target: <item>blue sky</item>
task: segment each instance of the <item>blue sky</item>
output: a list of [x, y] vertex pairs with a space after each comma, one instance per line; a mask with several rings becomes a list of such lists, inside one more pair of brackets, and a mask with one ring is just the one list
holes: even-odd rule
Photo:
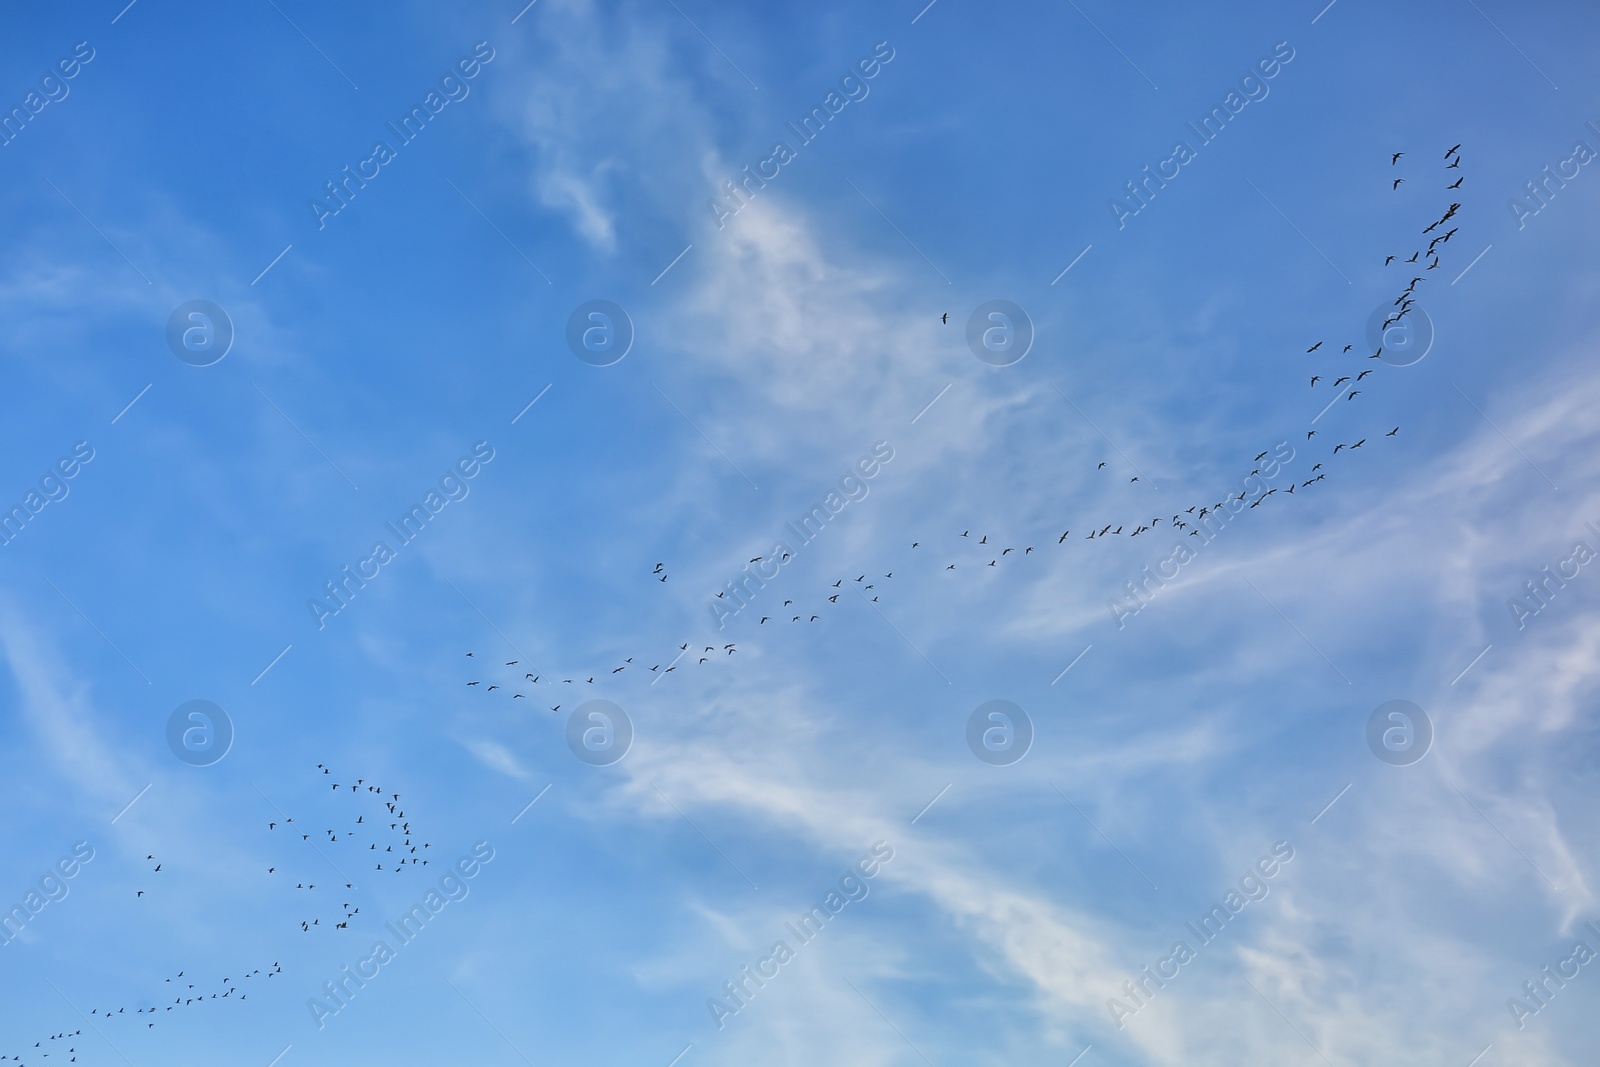
[[[4, 171], [0, 511], [17, 515], [0, 552], [1, 905], [11, 908], [0, 1051], [29, 1063], [741, 1064], [1583, 1064], [1600, 1038], [1600, 980], [1574, 946], [1600, 952], [1593, 807], [1600, 497], [1594, 360], [1598, 178], [1573, 146], [1600, 151], [1593, 8], [1489, 3], [1177, 6], [900, 4], [773, 10], [695, 2], [315, 6], [279, 0], [211, 12], [120, 0], [15, 13], [0, 41]], [[568, 318], [595, 299], [624, 308], [634, 339], [621, 360], [596, 367], [568, 348]], [[1035, 335], [1024, 359], [996, 367], [968, 347], [968, 318], [992, 299], [1020, 307]], [[968, 749], [968, 718], [994, 699], [1021, 707], [1034, 735], [1022, 759], [995, 766]], [[168, 321], [191, 300], [221, 307], [234, 334], [223, 358], [197, 367], [168, 347]], [[595, 766], [568, 744], [590, 699], [623, 708], [634, 736], [622, 758]], [[1433, 735], [1421, 758], [1368, 747], [1368, 719], [1393, 699], [1421, 707]], [[168, 744], [174, 709], [198, 699], [220, 707], [233, 737], [219, 760]], [[1368, 359], [1371, 316], [1404, 308], [1434, 334], [1421, 359]], [[1131, 215], [1111, 205], [1183, 139], [1194, 154]], [[1458, 201], [1437, 266], [1400, 306], [1423, 229]], [[783, 141], [791, 153], [735, 213], [712, 203]], [[760, 555], [764, 582], [730, 618], [715, 597]], [[1250, 505], [1200, 539], [1194, 512], [1244, 492]], [[375, 157], [389, 148], [334, 213], [324, 185]], [[819, 107], [836, 113], [808, 144], [788, 127]], [[368, 576], [340, 606], [325, 597], [346, 566]], [[820, 503], [830, 518], [808, 542], [788, 529]], [[1209, 144], [1189, 130], [1216, 107], [1232, 116]], [[788, 929], [815, 906], [831, 917], [811, 941]], [[431, 117], [408, 143], [389, 127], [417, 107]], [[389, 529], [416, 506], [428, 521], [408, 542]], [[1209, 941], [1190, 931], [1216, 905], [1228, 920]], [[876, 447], [875, 470], [825, 501]]]

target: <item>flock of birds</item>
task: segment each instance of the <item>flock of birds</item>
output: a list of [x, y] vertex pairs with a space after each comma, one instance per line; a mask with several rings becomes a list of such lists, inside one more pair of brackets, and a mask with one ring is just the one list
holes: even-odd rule
[[[1332, 394], [1305, 430], [1294, 463], [1300, 463], [1302, 454], [1313, 462], [1282, 486], [1259, 483], [1255, 492], [1231, 490], [1220, 499], [1195, 501], [1168, 514], [1098, 523], [1085, 529], [1073, 525], [1012, 543], [969, 528], [948, 537], [946, 550], [932, 564], [918, 559], [934, 547], [921, 539], [910, 543], [911, 552], [890, 568], [840, 576], [830, 586], [800, 600], [758, 590], [736, 614], [758, 626], [816, 624], [853, 598], [876, 604], [894, 581], [969, 568], [999, 571], [1079, 540], [1090, 541], [1151, 534], [1165, 528], [1193, 538], [1202, 535], [1199, 527], [1212, 513], [1243, 501], [1253, 510], [1276, 496], [1280, 502], [1312, 493], [1327, 477], [1329, 464], [1346, 462], [1355, 452], [1399, 435], [1401, 427], [1379, 425], [1327, 445], [1307, 445], [1321, 436], [1315, 425], [1329, 410], [1365, 396], [1380, 380], [1387, 365], [1381, 338], [1374, 351], [1355, 354], [1357, 342], [1329, 344], [1326, 338], [1314, 341], [1304, 352], [1322, 362], [1307, 371], [1310, 388], [1318, 395]], [[723, 660], [737, 652], [736, 643], [683, 643], [665, 659], [627, 657], [614, 666], [596, 671], [562, 672], [560, 679], [538, 670], [528, 670], [521, 660], [506, 661], [505, 667], [523, 667], [520, 680], [509, 674], [500, 680], [476, 678], [465, 683], [485, 693], [499, 692], [509, 700], [528, 699], [535, 686], [601, 683], [628, 670], [653, 674], [652, 683], [681, 665], [699, 666]], [[1449, 243], [1458, 232], [1456, 217], [1463, 204], [1450, 199], [1421, 231], [1414, 248], [1385, 255], [1384, 267], [1399, 263], [1417, 266], [1404, 287], [1398, 288], [1379, 330], [1381, 336], [1416, 312], [1419, 289], [1441, 265]], [[1462, 188], [1460, 144], [1444, 152], [1444, 165], [1447, 193]], [[1261, 477], [1261, 465], [1272, 453], [1268, 449], [1255, 455], [1249, 474]], [[658, 561], [649, 575], [665, 583], [666, 564]], [[1400, 166], [1406, 152], [1393, 152], [1390, 167]], [[1391, 178], [1391, 191], [1398, 192], [1407, 178]], [[557, 699], [548, 709], [557, 713], [567, 704]], [[1094, 469], [1109, 473], [1109, 463], [1101, 460]], [[1127, 484], [1141, 483], [1140, 474], [1132, 474]], [[750, 564], [762, 563], [765, 557], [753, 556]]]
[[[292, 894], [313, 902], [305, 918], [294, 920], [305, 934], [317, 929], [348, 930], [361, 908], [342, 898], [336, 913], [325, 894], [345, 898], [356, 888], [354, 877], [346, 877], [324, 848], [366, 855], [373, 863], [371, 870], [398, 873], [428, 866], [431, 843], [420, 839], [401, 804], [401, 796], [361, 777], [353, 781], [328, 781], [330, 799], [336, 802], [338, 814], [326, 813], [318, 820], [318, 831], [286, 814], [265, 823], [270, 835], [286, 835], [291, 846], [296, 835], [302, 845], [314, 845], [323, 862], [340, 874], [340, 882], [329, 884], [326, 879], [288, 874], [289, 861], [281, 857], [266, 868], [266, 876], [293, 884]], [[211, 985], [199, 986], [181, 971], [163, 981], [178, 987], [171, 1003], [163, 1003], [167, 993], [139, 1004], [102, 1008], [94, 1005], [88, 1015], [92, 1024], [141, 1020], [148, 1031], [169, 1012], [181, 1012], [208, 1004], [245, 1001], [249, 993], [240, 991], [241, 982], [264, 976], [269, 979], [284, 972], [277, 960], [270, 967], [239, 972], [239, 981], [227, 975]], [[0, 1063], [27, 1064], [55, 1056], [59, 1062], [75, 1063], [84, 1052], [81, 1029], [53, 1032], [20, 1052], [0, 1055]], [[154, 854], [146, 854], [151, 874], [171, 873]], [[317, 763], [318, 777], [333, 778], [332, 768]], [[150, 899], [147, 889], [136, 889], [136, 899]], [[344, 892], [331, 892], [340, 883]]]
[[[356, 884], [322, 848], [339, 848], [355, 853], [353, 860], [365, 852], [374, 872], [398, 873], [427, 866], [431, 842], [419, 841], [400, 802], [400, 793], [386, 793], [381, 786], [359, 777], [352, 782], [329, 782], [331, 796], [347, 804], [340, 823], [330, 815], [320, 821], [337, 823], [314, 832], [288, 815], [266, 822], [267, 831], [276, 834], [286, 831], [291, 841], [297, 835], [302, 843], [315, 843], [319, 856], [341, 876], [343, 891], [332, 895], [346, 897]], [[318, 929], [350, 930], [350, 920], [361, 912], [359, 907], [344, 899], [337, 914], [325, 909], [298, 921], [303, 934]], [[294, 893], [318, 894], [308, 899], [316, 901], [335, 887], [311, 877], [294, 877]], [[282, 877], [286, 885], [292, 876], [280, 871], [281, 861], [267, 868], [267, 876]], [[332, 768], [318, 763], [322, 776], [332, 777]], [[331, 921], [327, 924], [320, 923], [324, 916]]]

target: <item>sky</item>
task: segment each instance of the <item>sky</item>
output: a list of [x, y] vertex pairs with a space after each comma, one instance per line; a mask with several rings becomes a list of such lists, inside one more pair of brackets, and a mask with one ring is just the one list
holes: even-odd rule
[[901, 3], [775, 7], [674, 0], [319, 5], [273, 0], [208, 9], [116, 0], [17, 8], [0, 37], [0, 359], [0, 974], [0, 1055], [27, 1064], [537, 1064], [1163, 1067], [1201, 1063], [1583, 1065], [1600, 1041], [1597, 656], [1600, 652], [1600, 381], [1597, 9], [1573, 2], [1523, 9], [1495, 0], [1196, 5]]

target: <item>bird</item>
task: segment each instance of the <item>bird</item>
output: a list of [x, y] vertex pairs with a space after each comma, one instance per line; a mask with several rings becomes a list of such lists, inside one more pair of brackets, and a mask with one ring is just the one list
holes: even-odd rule
[[1316, 436], [1317, 431], [1313, 430], [1308, 431], [1306, 436], [1308, 440], [1312, 437]]
[[1458, 189], [1465, 177], [1463, 176], [1450, 185], [1445, 188], [1449, 189]]
[[1353, 347], [1353, 344], [1347, 344], [1342, 351], [1347, 354]]
[[1391, 166], [1395, 165], [1404, 154], [1403, 152], [1396, 152], [1392, 154]]
[[1342, 376], [1335, 380], [1333, 384], [1336, 387], [1345, 382], [1350, 380], [1350, 376]]
[[1136, 482], [1140, 479], [1136, 476], [1135, 476], [1130, 479], [1130, 483]]
[[1454, 154], [1460, 149], [1461, 145], [1459, 143], [1447, 151], [1443, 157], [1448, 160], [1450, 156]]
[[1393, 262], [1396, 257], [1393, 255], [1388, 255], [1385, 260], [1384, 265], [1386, 266]]
[[942, 324], [948, 324], [948, 312], [942, 314], [941, 319]]
[[1398, 433], [1399, 427], [1397, 426], [1392, 430], [1385, 434], [1385, 437], [1394, 436]]
[[1068, 530], [1063, 532], [1063, 533], [1058, 540], [1058, 544], [1063, 543], [1070, 532], [1070, 530]]
[[1346, 444], [1341, 443], [1336, 445], [1333, 451], [1336, 455], [1338, 451], [1346, 447]]
[[1369, 374], [1373, 373], [1372, 369], [1369, 368], [1359, 373], [1356, 377], [1356, 381], [1359, 381]]
[[1321, 375], [1315, 375], [1311, 377], [1310, 382], [1311, 387], [1314, 387], [1317, 381], [1321, 380]]
[[1445, 169], [1458, 169], [1460, 165], [1460, 160], [1458, 157], [1454, 162], [1450, 163]]
[[1323, 343], [1322, 341], [1319, 341], [1305, 351], [1308, 353], [1308, 354], [1314, 352], [1321, 347]]
[[1401, 178], [1393, 179], [1392, 191], [1398, 188], [1399, 185], [1404, 183], [1405, 179]]
[[1407, 263], [1415, 263], [1420, 255], [1420, 252], [1414, 252], [1412, 257], [1405, 261]]
[[1253, 462], [1259, 462], [1270, 453], [1264, 451], [1255, 458]]
[[1098, 465], [1096, 469], [1102, 469], [1106, 467], [1106, 462], [1102, 461]]
[[1352, 449], [1358, 448], [1365, 443], [1365, 439], [1363, 438], [1351, 446]]
[[1355, 396], [1360, 394], [1361, 390], [1352, 390], [1346, 397], [1347, 400], [1353, 399]]

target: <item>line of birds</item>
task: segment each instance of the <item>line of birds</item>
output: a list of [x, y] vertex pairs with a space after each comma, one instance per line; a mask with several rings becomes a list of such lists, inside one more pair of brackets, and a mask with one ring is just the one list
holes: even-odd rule
[[[164, 978], [164, 983], [183, 987], [170, 1005], [135, 1006], [130, 1014], [125, 1005], [101, 1011], [97, 1006], [91, 1007], [90, 1017], [106, 1022], [134, 1020], [144, 1022], [147, 1030], [155, 1028], [158, 1014], [188, 1009], [211, 1002], [229, 1000], [244, 1002], [249, 994], [240, 993], [232, 977], [223, 977], [217, 983], [217, 991], [198, 990], [194, 982], [185, 982], [186, 970], [179, 970], [175, 976]], [[26, 1065], [23, 1056], [36, 1055], [40, 1060], [50, 1058], [53, 1051], [70, 1063], [78, 1062], [80, 1051], [75, 1044], [69, 1043], [64, 1050], [56, 1046], [56, 1042], [71, 1042], [82, 1035], [81, 1029], [69, 1031], [63, 1030], [34, 1042], [31, 1048], [19, 1053], [0, 1055], [0, 1062], [8, 1061]], [[281, 965], [275, 961], [265, 973], [269, 979], [283, 972]], [[262, 975], [262, 968], [241, 973], [244, 980]]]
[[[1201, 536], [1199, 525], [1212, 513], [1237, 502], [1248, 501], [1249, 510], [1259, 507], [1275, 495], [1280, 500], [1305, 495], [1327, 479], [1326, 463], [1369, 446], [1378, 439], [1396, 437], [1402, 428], [1397, 424], [1383, 433], [1381, 426], [1336, 442], [1326, 454], [1301, 453], [1314, 463], [1284, 486], [1262, 486], [1253, 493], [1234, 489], [1220, 499], [1199, 501], [1147, 519], [1096, 524], [1073, 538], [1075, 524], [1054, 532], [1003, 544], [982, 530], [974, 540], [970, 528], [953, 537], [955, 543], [975, 549], [925, 565], [916, 561], [933, 546], [923, 538], [909, 543], [913, 553], [892, 565], [841, 576], [817, 594], [781, 598], [759, 590], [737, 617], [759, 627], [775, 624], [812, 624], [824, 621], [829, 611], [855, 599], [876, 605], [896, 581], [916, 580], [931, 569], [943, 574], [969, 567], [997, 571], [1026, 559], [1045, 555], [1040, 548], [1053, 538], [1055, 545], [1123, 536], [1136, 537], [1157, 531], [1163, 525], [1189, 537]], [[539, 672], [525, 672], [521, 680], [474, 679], [465, 683], [484, 692], [500, 691], [511, 700], [526, 699], [535, 685], [604, 683], [608, 678], [621, 682], [630, 668], [659, 676], [674, 671], [685, 656], [696, 666], [732, 655], [737, 646], [700, 642], [679, 644], [677, 656], [639, 670], [632, 655], [607, 670], [574, 672], [558, 679]], [[1430, 263], [1398, 292], [1380, 329], [1380, 334], [1415, 313], [1418, 289], [1439, 265], [1446, 246], [1460, 226], [1441, 229], [1454, 221], [1463, 204], [1451, 202], [1422, 231], [1423, 238], [1436, 233], [1425, 247], [1419, 247], [1406, 262], [1415, 263], [1426, 255]], [[1333, 388], [1333, 398], [1311, 422], [1317, 423], [1336, 401], [1348, 402], [1365, 395], [1381, 378], [1378, 364], [1347, 368], [1337, 363], [1310, 373], [1310, 388]], [[1305, 353], [1324, 359], [1335, 353], [1323, 338], [1306, 347]], [[1460, 169], [1460, 144], [1445, 152], [1446, 169]], [[1258, 476], [1270, 450], [1256, 454], [1249, 475]], [[1375, 351], [1363, 354], [1370, 360], [1382, 360], [1384, 349], [1381, 337]], [[666, 564], [658, 561], [650, 575], [664, 582]], [[1306, 443], [1320, 437], [1314, 425], [1304, 430]], [[1356, 345], [1348, 342], [1336, 354], [1350, 356]], [[1109, 461], [1099, 461], [1094, 470], [1110, 473]], [[1391, 166], [1397, 166], [1406, 153], [1391, 153]], [[1140, 473], [1133, 473], [1127, 484], [1141, 483]], [[1464, 179], [1459, 177], [1447, 189], [1459, 189]], [[713, 595], [727, 601], [731, 595], [720, 591]], [[752, 556], [749, 563], [764, 562], [763, 556]], [[551, 711], [560, 711], [564, 703], [549, 705]], [[518, 667], [517, 659], [504, 665]], [[1399, 258], [1391, 255], [1385, 266]], [[1403, 179], [1391, 186], [1397, 190]]]

